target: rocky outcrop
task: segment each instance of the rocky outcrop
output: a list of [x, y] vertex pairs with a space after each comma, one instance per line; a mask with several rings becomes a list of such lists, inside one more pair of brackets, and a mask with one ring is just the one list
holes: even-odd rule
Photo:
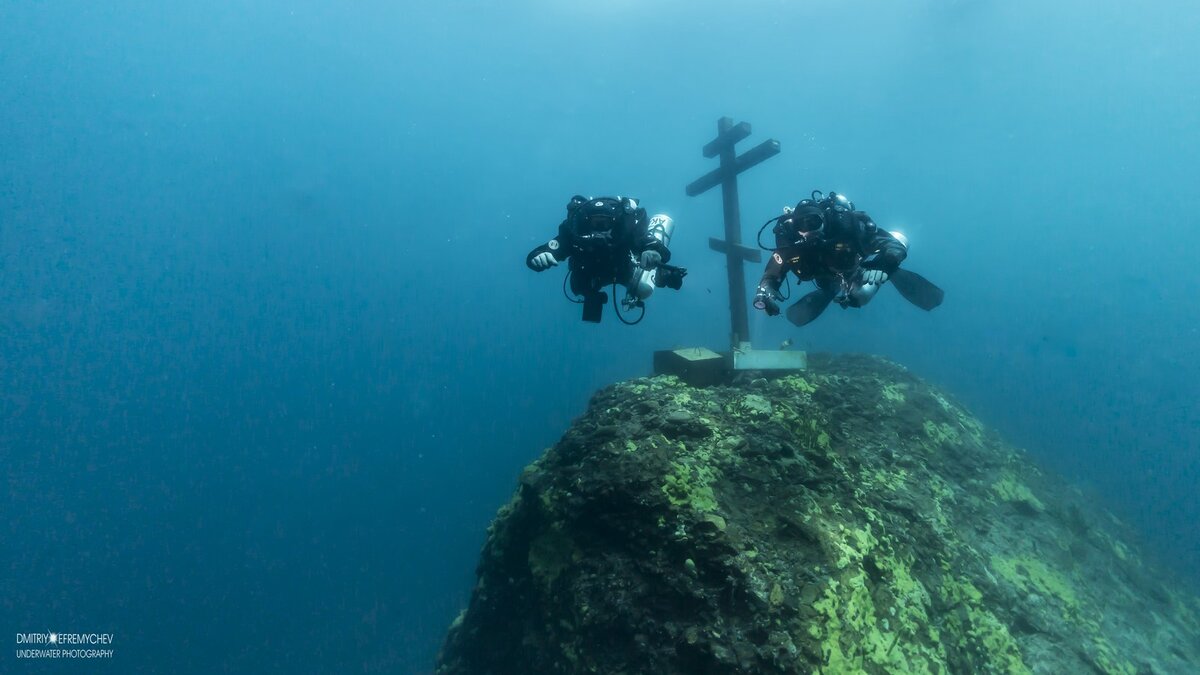
[[793, 673], [1074, 673], [1129, 674], [1200, 672], [1200, 606], [1149, 568], [1120, 524], [995, 436], [951, 399], [895, 364], [868, 357], [814, 358], [807, 373], [698, 389], [667, 376], [637, 380], [603, 389], [557, 445], [525, 470], [513, 500], [500, 510], [489, 532], [470, 605], [452, 625], [437, 666], [438, 675]]

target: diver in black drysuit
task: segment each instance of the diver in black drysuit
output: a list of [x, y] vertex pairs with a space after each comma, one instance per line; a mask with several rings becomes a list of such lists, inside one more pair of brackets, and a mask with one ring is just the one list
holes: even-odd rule
[[542, 272], [568, 259], [570, 291], [582, 298], [584, 321], [599, 322], [608, 297], [604, 287], [621, 283], [628, 291], [623, 305], [641, 307], [656, 287], [669, 287], [678, 290], [686, 273], [685, 269], [668, 265], [672, 255], [668, 247], [674, 228], [673, 219], [659, 213], [650, 218], [635, 199], [620, 197], [585, 197], [577, 195], [567, 205], [567, 217], [560, 223], [557, 236], [529, 252], [525, 262], [531, 270]]
[[801, 326], [815, 320], [833, 301], [844, 307], [862, 307], [871, 301], [882, 285], [890, 279], [905, 298], [922, 309], [931, 310], [942, 302], [944, 292], [919, 275], [899, 268], [907, 255], [907, 242], [902, 234], [884, 231], [877, 226], [867, 213], [855, 210], [853, 204], [844, 195], [814, 191], [813, 195], [775, 219], [776, 245], [756, 292], [754, 306], [773, 316], [779, 314], [779, 286], [790, 271], [801, 281], [814, 281], [818, 287], [788, 308], [787, 317], [794, 325]]

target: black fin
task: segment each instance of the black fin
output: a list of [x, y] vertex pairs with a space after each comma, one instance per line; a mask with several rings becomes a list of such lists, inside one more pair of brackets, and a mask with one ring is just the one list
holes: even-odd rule
[[786, 314], [789, 321], [797, 326], [803, 326], [819, 317], [834, 298], [835, 293], [824, 290], [817, 290], [809, 293], [801, 298], [787, 309]]
[[902, 296], [912, 304], [928, 312], [942, 304], [944, 297], [944, 291], [917, 273], [903, 269], [897, 269], [889, 279]]

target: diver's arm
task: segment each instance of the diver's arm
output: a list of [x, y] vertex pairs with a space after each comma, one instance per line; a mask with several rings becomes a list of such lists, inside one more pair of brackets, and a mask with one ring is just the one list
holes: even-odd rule
[[890, 276], [896, 271], [907, 256], [907, 251], [903, 244], [886, 231], [877, 231], [867, 248], [870, 253], [867, 258], [870, 262], [864, 262], [864, 267], [883, 271]]
[[767, 262], [767, 269], [763, 270], [762, 279], [758, 280], [758, 286], [755, 290], [754, 299], [754, 306], [756, 310], [762, 310], [767, 312], [767, 316], [774, 316], [779, 314], [779, 287], [787, 274], [788, 264], [780, 251], [774, 251]]
[[896, 271], [907, 255], [907, 247], [888, 232], [879, 228], [866, 212], [854, 212], [860, 223], [861, 248], [865, 259], [864, 268], [882, 271], [890, 276]]
[[526, 263], [531, 270], [538, 271], [543, 271], [549, 267], [539, 267], [535, 265], [534, 259], [547, 252], [552, 256], [557, 264], [569, 258], [571, 249], [571, 235], [565, 220], [559, 227], [559, 232], [557, 236], [533, 249], [527, 256]]
[[754, 307], [765, 311], [772, 316], [776, 315], [780, 312], [778, 304], [781, 298], [778, 292], [784, 278], [790, 271], [795, 271], [794, 263], [799, 257], [794, 250], [782, 248], [772, 253], [757, 288], [753, 303]]
[[759, 288], [765, 288], [773, 292], [777, 292], [788, 272], [793, 270], [792, 259], [796, 257], [793, 251], [786, 249], [780, 249], [771, 254], [759, 284]]
[[671, 253], [668, 247], [671, 234], [658, 225], [660, 217], [669, 223], [671, 219], [667, 216], [658, 213], [652, 218], [648, 218], [644, 209], [639, 208], [632, 239], [633, 243], [633, 255], [640, 258], [643, 253], [650, 250], [656, 251], [661, 257], [660, 264], [669, 262]]

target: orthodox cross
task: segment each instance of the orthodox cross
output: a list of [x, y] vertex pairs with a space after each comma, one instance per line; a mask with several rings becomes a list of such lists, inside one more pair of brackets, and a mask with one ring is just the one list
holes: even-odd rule
[[710, 248], [726, 256], [728, 277], [731, 326], [731, 344], [735, 349], [750, 341], [744, 262], [761, 262], [761, 250], [741, 245], [740, 212], [737, 179], [738, 175], [780, 152], [780, 143], [773, 139], [767, 140], [739, 156], [735, 151], [734, 145], [749, 136], [752, 129], [747, 122], [734, 123], [730, 117], [722, 117], [717, 122], [718, 136], [702, 148], [704, 158], [719, 157], [720, 166], [685, 187], [688, 196], [697, 196], [718, 185], [722, 187], [725, 239], [709, 238]]

